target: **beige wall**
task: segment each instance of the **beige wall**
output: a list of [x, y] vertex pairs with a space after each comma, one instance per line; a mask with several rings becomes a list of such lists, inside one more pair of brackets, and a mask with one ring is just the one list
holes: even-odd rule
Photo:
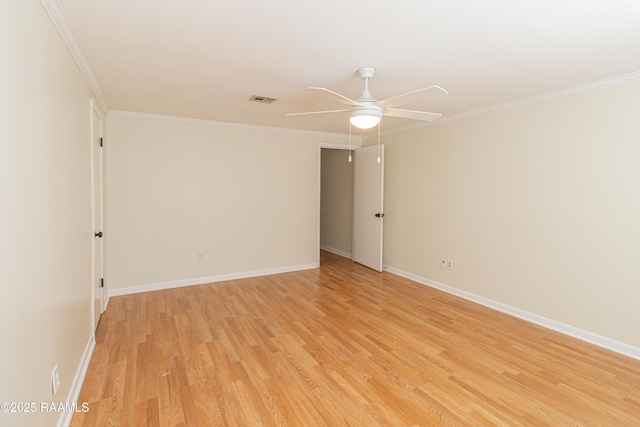
[[[341, 136], [330, 136], [294, 131], [283, 131], [130, 114], [115, 112], [108, 116], [107, 213], [110, 233], [107, 241], [109, 290], [175, 281], [305, 265], [317, 263], [318, 144], [325, 141], [336, 143], [346, 140]], [[204, 253], [205, 261], [198, 261], [198, 252]]]
[[348, 162], [348, 150], [322, 148], [321, 153], [321, 207], [320, 242], [322, 247], [334, 252], [350, 256], [352, 252], [353, 198], [353, 163]]
[[[0, 25], [3, 35], [0, 45], [1, 125], [0, 130], [0, 281], [2, 292], [0, 300], [0, 326], [2, 345], [0, 356], [0, 402], [57, 402], [66, 400], [75, 373], [91, 334], [91, 258], [92, 242], [90, 128], [90, 88], [39, 1], [26, 1], [2, 2], [0, 9]], [[60, 414], [39, 412], [34, 414], [0, 414], [0, 425], [23, 426], [39, 426], [54, 425]], [[55, 397], [51, 395], [51, 370], [56, 363], [59, 367], [61, 388]]]
[[[386, 156], [385, 185], [385, 241], [384, 262], [389, 266], [618, 341], [639, 348], [640, 299], [640, 83], [633, 83], [492, 114], [384, 136]], [[441, 269], [438, 262], [443, 256], [454, 260], [454, 270]]]

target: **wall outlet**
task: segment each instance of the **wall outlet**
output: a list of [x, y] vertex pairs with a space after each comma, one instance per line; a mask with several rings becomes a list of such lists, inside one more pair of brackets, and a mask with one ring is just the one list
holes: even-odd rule
[[60, 379], [58, 371], [58, 367], [59, 366], [55, 365], [52, 371], [51, 377], [52, 383], [52, 395], [55, 395], [60, 387]]
[[444, 258], [443, 257], [440, 261], [440, 267], [442, 268], [446, 268], [447, 266], [447, 260]]
[[446, 265], [448, 269], [453, 269], [453, 260], [451, 259], [447, 259]]
[[199, 252], [198, 255], [198, 261], [200, 262], [205, 261], [205, 254], [203, 252]]

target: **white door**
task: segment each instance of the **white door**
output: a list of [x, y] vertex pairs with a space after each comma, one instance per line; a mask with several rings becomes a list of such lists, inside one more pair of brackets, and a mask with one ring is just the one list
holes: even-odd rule
[[93, 331], [97, 328], [100, 317], [103, 311], [103, 240], [102, 227], [103, 227], [102, 214], [102, 140], [101, 136], [102, 120], [97, 111], [92, 107], [91, 125], [92, 137], [91, 139], [92, 147], [91, 151], [92, 155], [93, 186], [94, 244], [93, 252], [94, 256], [94, 261], [92, 291]]
[[378, 271], [382, 271], [383, 235], [383, 192], [384, 170], [384, 145], [379, 146], [372, 146], [356, 150], [354, 168], [354, 223], [353, 260], [359, 263]]

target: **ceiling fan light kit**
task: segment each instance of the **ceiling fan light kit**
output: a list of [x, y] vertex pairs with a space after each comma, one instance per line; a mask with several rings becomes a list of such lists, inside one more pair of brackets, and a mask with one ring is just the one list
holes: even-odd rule
[[350, 107], [346, 109], [294, 113], [286, 114], [290, 116], [316, 114], [342, 112], [350, 112], [350, 124], [361, 129], [369, 129], [379, 124], [382, 116], [390, 116], [425, 121], [432, 121], [441, 117], [441, 113], [435, 113], [422, 111], [393, 108], [394, 107], [406, 104], [411, 102], [408, 97], [427, 90], [433, 89], [437, 89], [447, 94], [449, 93], [439, 86], [431, 86], [416, 90], [379, 101], [372, 97], [368, 89], [368, 85], [369, 79], [373, 77], [376, 70], [372, 67], [363, 67], [357, 70], [359, 75], [365, 82], [365, 87], [363, 92], [357, 100], [353, 100], [345, 96], [322, 87], [309, 87], [308, 89], [321, 91], [324, 95], [329, 97]]
[[365, 109], [355, 110], [351, 112], [350, 121], [352, 125], [361, 129], [368, 129], [378, 125], [381, 119], [382, 115], [382, 111], [377, 109], [369, 108], [371, 109]]

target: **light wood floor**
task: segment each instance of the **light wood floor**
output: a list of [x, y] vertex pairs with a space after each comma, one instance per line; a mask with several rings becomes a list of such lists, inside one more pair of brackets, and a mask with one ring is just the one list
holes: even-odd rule
[[640, 362], [544, 329], [388, 273], [378, 273], [331, 254], [323, 253], [320, 269], [168, 290], [112, 298], [99, 326], [96, 345], [79, 400], [89, 402], [89, 413], [75, 413], [71, 426], [350, 426], [479, 425], [640, 426]]

